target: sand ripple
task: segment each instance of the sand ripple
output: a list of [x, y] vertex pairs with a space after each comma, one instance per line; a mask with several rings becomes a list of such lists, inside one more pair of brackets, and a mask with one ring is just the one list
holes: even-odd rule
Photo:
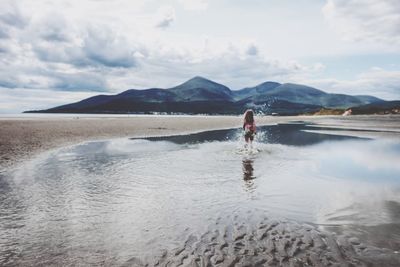
[[395, 251], [373, 247], [361, 243], [356, 237], [340, 236], [320, 230], [317, 226], [289, 221], [281, 221], [264, 218], [255, 223], [249, 224], [247, 220], [241, 220], [237, 217], [227, 218], [228, 224], [222, 223], [220, 218], [204, 232], [200, 234], [193, 233], [188, 235], [184, 243], [172, 250], [162, 252], [160, 256], [149, 260], [144, 260], [133, 258], [126, 262], [125, 266], [400, 266], [400, 255]]

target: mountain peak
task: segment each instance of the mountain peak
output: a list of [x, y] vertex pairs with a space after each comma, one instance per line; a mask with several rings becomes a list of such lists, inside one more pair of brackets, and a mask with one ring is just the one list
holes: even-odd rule
[[201, 76], [195, 76], [188, 80], [189, 81], [207, 81], [211, 82], [209, 81], [213, 82], [212, 81], [208, 79]]
[[205, 100], [210, 99], [221, 100], [232, 101], [232, 93], [230, 89], [224, 85], [215, 82], [200, 76], [195, 76], [189, 80], [175, 87], [168, 89], [175, 93], [180, 95], [183, 99], [188, 100]]
[[261, 87], [275, 85], [277, 86], [282, 85], [280, 83], [271, 81], [267, 81], [265, 82], [264, 82], [260, 84], [259, 84], [255, 87]]
[[217, 89], [221, 89], [225, 91], [230, 91], [230, 89], [224, 85], [221, 84], [208, 79], [200, 76], [196, 76], [179, 85], [169, 89], [176, 90], [182, 90], [207, 88], [211, 89], [212, 88]]
[[205, 78], [201, 76], [194, 76], [194, 77], [188, 80], [181, 85], [191, 85], [200, 87], [211, 84], [216, 85], [225, 86], [221, 84], [220, 84], [209, 79]]
[[281, 85], [280, 83], [270, 81], [266, 81], [253, 87], [250, 87], [244, 88], [240, 90], [235, 91], [234, 94], [236, 99], [241, 99], [249, 97], [253, 97], [260, 94], [264, 94], [268, 92]]

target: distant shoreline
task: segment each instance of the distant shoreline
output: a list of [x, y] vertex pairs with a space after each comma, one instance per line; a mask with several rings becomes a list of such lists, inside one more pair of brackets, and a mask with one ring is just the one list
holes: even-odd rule
[[[120, 138], [141, 137], [160, 136], [192, 133], [210, 130], [237, 128], [241, 127], [242, 121], [242, 116], [176, 115], [140, 115], [128, 114], [124, 115], [104, 114], [68, 114], [60, 115], [44, 114], [32, 116], [26, 116], [21, 114], [17, 116], [3, 114], [0, 118], [0, 167], [5, 169], [14, 167], [19, 163], [28, 160], [37, 154], [51, 149], [93, 140]], [[396, 115], [359, 115], [347, 117], [335, 116], [256, 116], [257, 125], [270, 125], [295, 121], [303, 121], [315, 124], [316, 126], [382, 130], [386, 130], [400, 133], [400, 116]]]

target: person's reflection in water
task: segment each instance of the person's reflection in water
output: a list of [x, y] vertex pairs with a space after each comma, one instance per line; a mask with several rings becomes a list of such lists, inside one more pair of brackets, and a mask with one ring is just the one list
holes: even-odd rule
[[254, 175], [253, 160], [251, 159], [243, 159], [242, 164], [243, 175], [243, 179], [245, 182], [245, 190], [249, 192], [253, 192], [255, 188], [254, 187], [254, 181], [252, 181], [256, 178]]

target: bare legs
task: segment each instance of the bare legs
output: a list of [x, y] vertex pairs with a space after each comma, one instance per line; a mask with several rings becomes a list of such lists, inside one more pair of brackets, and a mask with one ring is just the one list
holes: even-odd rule
[[245, 135], [245, 143], [246, 141], [245, 145], [245, 149], [249, 149], [248, 148], [252, 149], [253, 147], [252, 145], [253, 141], [253, 137], [246, 137]]

